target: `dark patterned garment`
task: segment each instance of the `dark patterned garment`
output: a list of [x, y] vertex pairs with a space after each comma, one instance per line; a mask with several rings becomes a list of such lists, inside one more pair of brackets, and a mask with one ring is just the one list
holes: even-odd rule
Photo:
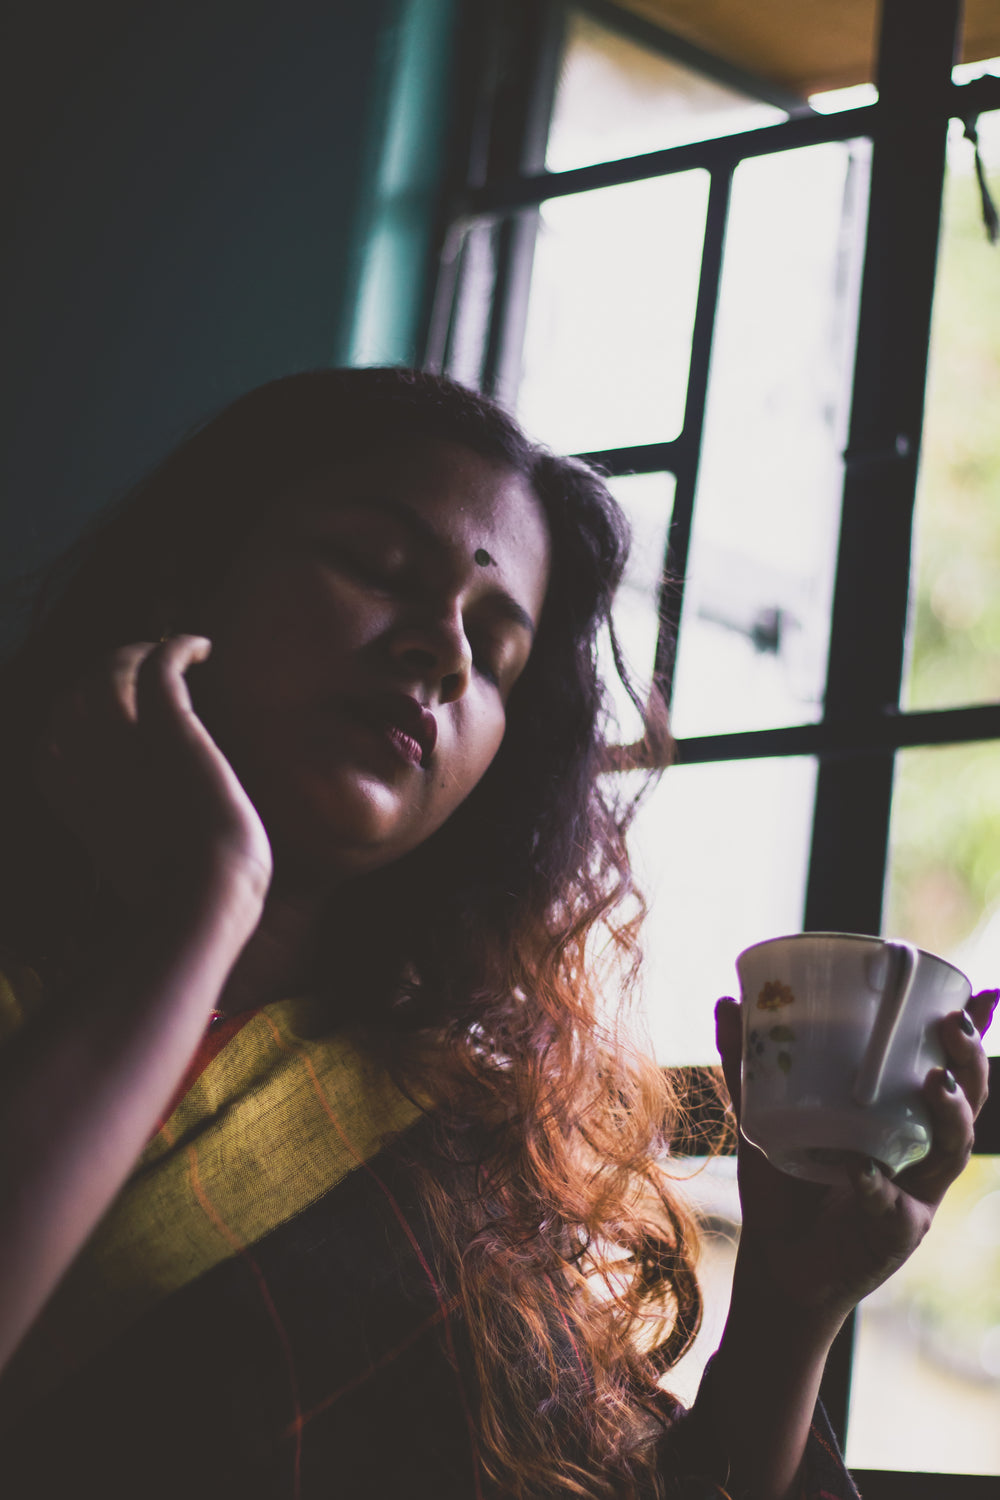
[[[2, 1492], [19, 1500], [55, 1500], [78, 1494], [123, 1500], [496, 1500], [479, 1462], [460, 1320], [440, 1281], [421, 1210], [411, 1161], [429, 1145], [428, 1121], [342, 1039], [326, 1037], [307, 1002], [290, 1002], [249, 1015], [208, 1038], [181, 1094], [125, 1188], [0, 1384]], [[855, 1500], [856, 1494], [821, 1412], [810, 1440], [801, 1500]], [[667, 1435], [663, 1493], [675, 1500], [716, 1500], [726, 1492], [673, 1463]], [[676, 1456], [684, 1452], [685, 1417], [680, 1415]]]

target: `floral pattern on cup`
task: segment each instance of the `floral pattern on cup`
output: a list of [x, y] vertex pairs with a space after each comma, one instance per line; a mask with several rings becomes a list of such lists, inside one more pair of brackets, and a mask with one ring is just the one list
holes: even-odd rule
[[787, 1076], [793, 1064], [793, 1056], [789, 1046], [795, 1041], [795, 1030], [786, 1024], [777, 1024], [766, 1029], [750, 1028], [747, 1035], [746, 1058], [746, 1078], [752, 1082], [755, 1076], [755, 1066], [766, 1072], [772, 1064]]
[[767, 980], [762, 987], [757, 998], [756, 1005], [758, 1009], [769, 1010], [776, 1010], [794, 1003], [796, 998], [791, 988], [777, 980]]

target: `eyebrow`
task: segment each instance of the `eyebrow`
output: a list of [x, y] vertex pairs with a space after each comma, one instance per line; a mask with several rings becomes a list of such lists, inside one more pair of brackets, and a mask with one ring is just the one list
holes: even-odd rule
[[[362, 499], [346, 499], [335, 509], [366, 511], [376, 509], [398, 521], [415, 536], [439, 553], [447, 549], [447, 544], [430, 521], [406, 502], [395, 497], [375, 494]], [[508, 591], [498, 587], [488, 596], [494, 602], [499, 615], [527, 631], [533, 641], [536, 633], [536, 625], [530, 614]]]

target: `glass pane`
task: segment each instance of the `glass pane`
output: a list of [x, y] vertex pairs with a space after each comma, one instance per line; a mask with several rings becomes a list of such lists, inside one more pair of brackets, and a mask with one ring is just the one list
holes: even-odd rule
[[[906, 750], [897, 755], [890, 843], [885, 932], [906, 938], [953, 961], [969, 975], [975, 990], [1000, 985], [1000, 743], [985, 743]], [[1000, 1023], [986, 1035], [987, 1051], [1000, 1056]]]
[[487, 342], [497, 259], [497, 228], [491, 224], [471, 224], [463, 236], [446, 357], [447, 372], [455, 379], [476, 389], [480, 387]]
[[554, 172], [733, 133], [781, 121], [787, 117], [782, 110], [747, 98], [631, 41], [579, 12], [571, 11], [547, 150], [546, 167]]
[[[675, 486], [674, 476], [664, 473], [623, 476], [609, 481], [609, 487], [625, 511], [632, 528], [632, 541], [627, 568], [615, 602], [613, 614], [619, 645], [631, 678], [641, 697], [647, 697], [652, 680], [659, 624], [659, 595]], [[629, 744], [642, 735], [642, 721], [621, 684], [610, 657], [610, 642], [602, 642], [604, 677], [610, 688], [617, 717], [619, 743]]]
[[714, 1003], [720, 996], [735, 994], [735, 958], [743, 948], [763, 938], [797, 930], [801, 927], [815, 788], [815, 762], [810, 758], [788, 758], [672, 767], [640, 810], [630, 838], [640, 888], [647, 894], [650, 910], [645, 935], [644, 1010], [654, 1054], [663, 1065], [718, 1062], [714, 1039]]
[[[909, 645], [910, 665], [903, 703], [910, 709], [937, 708], [1000, 698], [1000, 505], [1000, 294], [1000, 267], [984, 228], [971, 144], [962, 138], [960, 125], [952, 124], [930, 352], [930, 365], [915, 522], [915, 596]], [[996, 193], [1000, 187], [1000, 112], [979, 117], [980, 149]]]
[[682, 424], [708, 189], [708, 174], [697, 170], [668, 178], [632, 183], [543, 203], [532, 279], [518, 408], [526, 427], [558, 451], [583, 451], [671, 439]]
[[949, 1191], [926, 1239], [902, 1269], [861, 1305], [853, 1372], [846, 1452], [849, 1466], [944, 1473], [1000, 1474], [1000, 1158], [975, 1156], [960, 1179]]
[[863, 83], [809, 95], [809, 102], [811, 107], [819, 113], [831, 114], [862, 107], [877, 102], [878, 94], [876, 86], [872, 83]]
[[701, 1252], [698, 1265], [698, 1276], [704, 1303], [703, 1321], [693, 1345], [684, 1356], [661, 1380], [662, 1386], [688, 1407], [693, 1404], [706, 1364], [719, 1345], [728, 1311], [741, 1221], [735, 1157], [691, 1158], [676, 1165], [682, 1176], [677, 1185], [679, 1194], [697, 1216], [701, 1231]]
[[[985, 75], [1000, 76], [1000, 56], [984, 57], [977, 61], [960, 63], [952, 68], [952, 81], [957, 84], [964, 84]], [[981, 50], [978, 41], [966, 35], [964, 42], [963, 51], [971, 50], [974, 54]], [[968, 22], [969, 16], [967, 11], [964, 18]], [[1000, 34], [996, 37], [1000, 41]]]
[[821, 714], [842, 482], [842, 472], [866, 213], [869, 148], [867, 142], [827, 144], [742, 163], [735, 176], [674, 691], [674, 727], [680, 736], [817, 721]]

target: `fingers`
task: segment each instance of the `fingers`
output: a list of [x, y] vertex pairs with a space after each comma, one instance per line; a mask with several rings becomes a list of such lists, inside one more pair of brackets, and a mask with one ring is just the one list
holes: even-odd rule
[[189, 668], [208, 659], [213, 645], [206, 636], [180, 635], [171, 638], [143, 661], [137, 680], [138, 725], [159, 759], [165, 754], [175, 773], [184, 778], [187, 796], [207, 797], [212, 810], [212, 826], [216, 828], [234, 823], [234, 810], [239, 808], [234, 825], [244, 830], [243, 805], [247, 797], [233, 769], [193, 707], [185, 675]]
[[715, 1011], [717, 1045], [721, 1060], [725, 1080], [737, 1119], [739, 1119], [741, 1102], [741, 1073], [743, 1040], [742, 1035], [742, 1016], [740, 1003], [731, 997], [723, 997], [717, 1003]]
[[906, 1260], [923, 1238], [932, 1222], [935, 1205], [921, 1200], [906, 1190], [902, 1178], [891, 1179], [877, 1162], [860, 1156], [848, 1161], [847, 1168], [859, 1217], [855, 1231], [857, 1242], [863, 1246], [869, 1258], [869, 1286], [858, 1288], [863, 1292], [873, 1290]]
[[884, 1219], [896, 1209], [899, 1197], [899, 1191], [888, 1176], [873, 1159], [851, 1152], [845, 1162], [846, 1170], [860, 1206], [865, 1216], [875, 1220]]
[[[987, 1097], [989, 1067], [980, 1036], [989, 1024], [998, 993], [991, 991], [973, 997], [964, 1011], [952, 1012], [939, 1023], [938, 1032], [948, 1066], [931, 1070], [921, 1091], [931, 1119], [933, 1145], [926, 1159], [896, 1176], [895, 1185], [925, 1203], [936, 1205], [967, 1164], [972, 1151], [975, 1120]], [[876, 1215], [892, 1204], [889, 1186], [851, 1172], [859, 1197]]]
[[35, 759], [36, 783], [50, 806], [79, 831], [79, 790], [96, 776], [107, 776], [124, 741], [132, 734], [135, 717], [135, 677], [142, 660], [156, 648], [146, 641], [125, 646], [108, 655], [51, 706], [47, 726]]
[[184, 728], [194, 715], [185, 675], [190, 667], [206, 660], [212, 649], [212, 642], [203, 636], [182, 634], [169, 638], [144, 658], [136, 679], [136, 699], [139, 722], [157, 731]]
[[[989, 1068], [975, 1014], [968, 1009], [952, 1013], [939, 1023], [938, 1032], [948, 1067], [968, 1101], [974, 1118], [978, 1115], [986, 1099], [988, 1091]], [[983, 1006], [976, 1009], [982, 1015]]]
[[135, 677], [143, 659], [156, 650], [154, 643], [138, 642], [116, 649], [85, 674], [70, 691], [61, 696], [51, 707], [48, 720], [47, 743], [56, 749], [64, 751], [92, 730], [95, 725], [105, 729], [135, 721]]
[[115, 649], [102, 658], [53, 704], [35, 758], [35, 782], [51, 807], [80, 834], [89, 820], [95, 788], [128, 777], [149, 748], [163, 742], [166, 732], [194, 721], [183, 674], [192, 663], [206, 658], [212, 646], [205, 638], [184, 635], [160, 643], [134, 642]]
[[984, 1037], [991, 1024], [1000, 996], [1000, 990], [993, 989], [981, 992], [971, 997], [965, 1008], [967, 1013], [971, 1016], [980, 1036]]
[[922, 1097], [931, 1119], [933, 1144], [929, 1155], [921, 1162], [899, 1174], [895, 1180], [907, 1192], [926, 1203], [937, 1204], [949, 1186], [963, 1171], [972, 1153], [975, 1115], [970, 1101], [951, 1070], [937, 1068], [930, 1072], [921, 1091]]
[[159, 691], [146, 694], [152, 716], [169, 705], [175, 712], [191, 709], [182, 675], [193, 662], [206, 659], [212, 645], [205, 638], [184, 635], [160, 643], [136, 642], [114, 649], [84, 674], [68, 693], [63, 694], [50, 708], [47, 727], [38, 750], [42, 777], [53, 762], [61, 762], [66, 769], [97, 751], [103, 756], [109, 748], [108, 736], [117, 736], [136, 725], [139, 715], [140, 684], [156, 681]]

